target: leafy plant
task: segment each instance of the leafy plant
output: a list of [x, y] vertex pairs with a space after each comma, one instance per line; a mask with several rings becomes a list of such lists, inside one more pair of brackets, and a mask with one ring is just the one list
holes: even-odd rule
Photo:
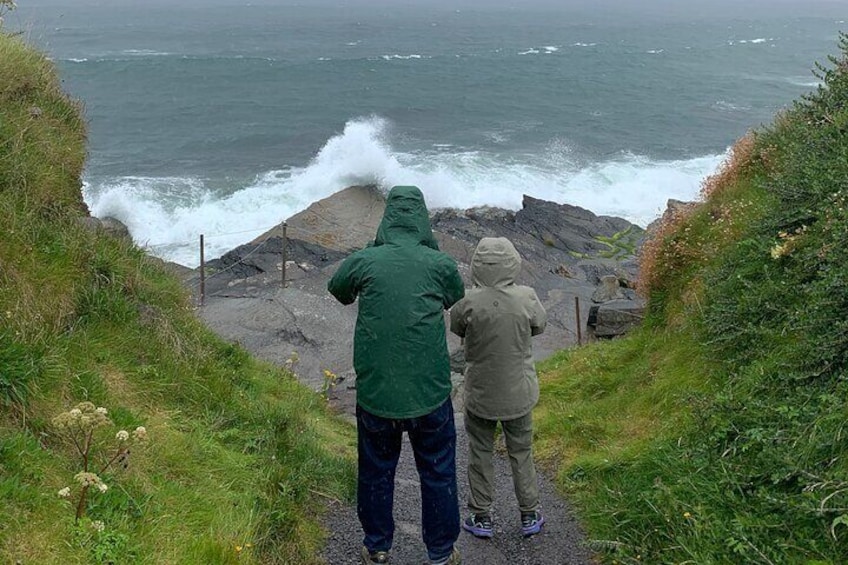
[[[130, 452], [130, 438], [136, 442], [147, 441], [147, 430], [139, 425], [131, 434], [123, 429], [115, 434], [115, 443], [110, 455], [104, 457], [104, 461], [99, 466], [95, 460], [97, 454], [95, 450], [98, 444], [96, 433], [99, 429], [113, 424], [107, 417], [108, 411], [103, 407], [96, 407], [92, 402], [81, 402], [74, 408], [55, 417], [52, 422], [58, 436], [72, 445], [79, 457], [82, 470], [74, 476], [75, 482], [79, 483], [75, 507], [75, 522], [78, 523], [85, 513], [88, 493], [93, 488], [102, 493], [108, 491], [108, 486], [103, 482], [102, 475], [115, 464], [125, 464]], [[61, 498], [74, 499], [71, 487], [64, 487], [57, 493]]]

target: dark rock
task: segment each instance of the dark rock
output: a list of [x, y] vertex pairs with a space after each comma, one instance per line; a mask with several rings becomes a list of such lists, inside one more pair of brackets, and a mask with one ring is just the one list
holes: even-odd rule
[[123, 238], [131, 240], [131, 235], [126, 225], [116, 218], [110, 217], [105, 217], [100, 220], [102, 229], [110, 236], [118, 238]]
[[132, 239], [129, 230], [126, 225], [119, 220], [112, 217], [97, 218], [92, 216], [84, 216], [80, 218], [80, 222], [83, 226], [92, 231], [101, 231], [112, 237], [121, 238]]
[[595, 337], [602, 338], [609, 338], [619, 336], [641, 323], [644, 316], [646, 304], [643, 299], [632, 300], [622, 299], [615, 300], [591, 307], [587, 324]]
[[[282, 257], [282, 237], [273, 236], [260, 242], [252, 242], [240, 246], [217, 259], [210, 260], [206, 264], [211, 271], [228, 273], [226, 280], [249, 278], [262, 273], [281, 273]], [[346, 257], [347, 253], [323, 247], [311, 242], [290, 238], [288, 241], [286, 257], [287, 261], [287, 279], [298, 276], [294, 267], [300, 270], [307, 271], [314, 267], [325, 266]]]

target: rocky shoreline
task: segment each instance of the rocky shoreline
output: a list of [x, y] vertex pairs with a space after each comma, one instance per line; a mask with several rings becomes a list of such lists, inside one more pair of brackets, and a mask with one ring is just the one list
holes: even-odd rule
[[[283, 365], [296, 353], [298, 378], [314, 389], [327, 388], [326, 369], [339, 377], [329, 395], [342, 412], [352, 413], [355, 377], [352, 370], [352, 340], [357, 308], [340, 306], [326, 291], [326, 283], [346, 256], [372, 241], [385, 206], [383, 193], [373, 186], [352, 186], [316, 203], [286, 221], [286, 288], [282, 286], [283, 248], [283, 224], [207, 263], [204, 307], [198, 312], [211, 329], [272, 363]], [[470, 261], [477, 243], [483, 236], [504, 236], [512, 240], [524, 260], [518, 283], [533, 286], [549, 313], [548, 331], [534, 340], [534, 351], [539, 359], [577, 343], [578, 326], [583, 340], [622, 333], [639, 320], [645, 304], [633, 289], [637, 273], [636, 254], [647, 232], [624, 219], [598, 215], [574, 206], [553, 203], [525, 196], [522, 208], [516, 212], [488, 207], [459, 210], [438, 210], [431, 212], [431, 224], [441, 249], [455, 258], [461, 273], [469, 285]], [[458, 338], [448, 337], [457, 372], [461, 370], [462, 356]], [[199, 271], [195, 270], [186, 280], [192, 288], [198, 288]], [[454, 379], [461, 384], [460, 373]]]

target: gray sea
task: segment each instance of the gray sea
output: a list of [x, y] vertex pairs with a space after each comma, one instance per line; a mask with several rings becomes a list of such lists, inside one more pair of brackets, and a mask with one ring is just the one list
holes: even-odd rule
[[704, 177], [713, 172], [732, 143], [750, 129], [770, 122], [774, 113], [819, 84], [811, 69], [836, 51], [839, 32], [848, 17], [846, 2], [808, 0], [692, 1], [657, 0], [465, 1], [313, 0], [305, 1], [20, 0], [20, 8], [5, 17], [5, 28], [20, 30], [56, 62], [67, 90], [83, 101], [90, 128], [90, 154], [85, 179], [85, 198], [95, 216], [114, 216], [128, 224], [135, 240], [164, 258], [195, 266], [198, 233], [205, 233], [212, 257], [246, 241], [318, 199], [355, 183], [418, 184], [432, 207], [494, 205], [518, 209], [523, 194], [579, 205], [601, 214], [618, 215], [644, 225], [661, 213], [668, 198], [694, 199]]

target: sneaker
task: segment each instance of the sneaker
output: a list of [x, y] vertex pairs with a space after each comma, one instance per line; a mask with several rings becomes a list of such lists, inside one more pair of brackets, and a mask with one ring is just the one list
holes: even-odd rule
[[451, 554], [447, 557], [443, 559], [436, 561], [431, 561], [429, 565], [461, 565], [461, 557], [458, 548], [454, 547]]
[[540, 533], [541, 529], [545, 522], [543, 515], [538, 511], [533, 511], [529, 512], [521, 512], [521, 526], [522, 534], [527, 537]]
[[493, 526], [491, 516], [488, 514], [482, 514], [471, 513], [462, 524], [462, 528], [477, 537], [482, 538], [493, 538]]
[[385, 564], [389, 563], [389, 555], [387, 551], [378, 551], [372, 552], [367, 549], [367, 547], [363, 546], [361, 551], [360, 558], [362, 565], [377, 564]]

